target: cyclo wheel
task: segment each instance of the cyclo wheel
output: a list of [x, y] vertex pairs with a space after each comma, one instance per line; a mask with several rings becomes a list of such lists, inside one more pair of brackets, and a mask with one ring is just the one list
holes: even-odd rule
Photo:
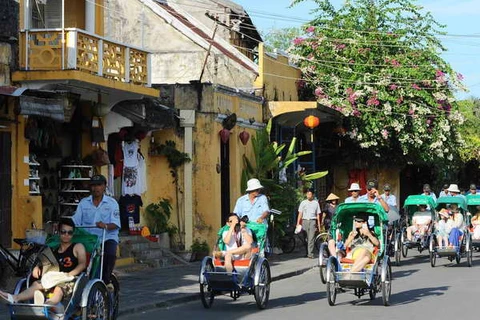
[[102, 282], [95, 282], [88, 293], [87, 305], [82, 308], [82, 320], [99, 319], [109, 319], [110, 303], [107, 290], [105, 286]]
[[437, 254], [435, 250], [435, 242], [434, 237], [431, 237], [430, 239], [429, 252], [430, 258], [430, 262], [432, 267], [435, 267], [436, 263], [436, 258]]
[[[205, 283], [200, 283], [200, 294], [202, 303], [204, 307], [204, 308], [209, 309], [213, 303], [214, 299], [214, 291], [211, 289], [206, 281], [203, 282]], [[211, 259], [205, 266], [205, 272], [213, 272], [214, 270], [213, 263], [212, 265]]]
[[328, 259], [329, 255], [328, 250], [328, 245], [327, 243], [323, 243], [320, 247], [319, 254], [319, 270], [321, 282], [326, 285], [326, 266]]
[[328, 264], [327, 265], [327, 275], [326, 279], [327, 281], [326, 286], [326, 290], [328, 303], [331, 307], [335, 305], [336, 297], [337, 294], [336, 289], [335, 268], [334, 263], [330, 263]]
[[468, 235], [468, 237], [466, 245], [467, 263], [470, 268], [473, 264], [473, 251], [472, 240], [471, 235]]
[[384, 270], [385, 272], [384, 279], [381, 284], [382, 290], [382, 298], [384, 306], [386, 306], [390, 305], [391, 287], [392, 275], [390, 262], [387, 262], [387, 266]]
[[406, 258], [408, 253], [408, 248], [405, 244], [405, 243], [407, 239], [406, 235], [406, 231], [403, 231], [401, 237], [401, 249], [403, 258]]
[[110, 319], [114, 320], [117, 319], [119, 310], [119, 297], [120, 285], [118, 280], [115, 274], [112, 273], [111, 278], [111, 282], [114, 288], [114, 292], [112, 294], [112, 318]]
[[395, 255], [394, 253], [396, 266], [400, 266], [401, 256], [401, 247], [402, 249], [401, 235], [399, 234], [397, 234], [394, 245]]
[[317, 251], [319, 251], [322, 244], [327, 242], [328, 237], [328, 233], [326, 232], [321, 232], [323, 233], [319, 233], [315, 238], [315, 247]]
[[269, 298], [271, 278], [270, 269], [267, 261], [265, 259], [261, 264], [259, 272], [259, 283], [255, 286], [254, 291], [254, 295], [257, 306], [260, 309], [265, 309], [268, 303]]

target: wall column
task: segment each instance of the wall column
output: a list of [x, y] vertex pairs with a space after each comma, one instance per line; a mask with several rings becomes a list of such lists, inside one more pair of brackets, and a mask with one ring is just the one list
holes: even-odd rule
[[95, 34], [95, 1], [89, 0], [85, 0], [85, 30], [91, 34]]
[[195, 124], [195, 110], [180, 110], [180, 126], [184, 128], [184, 152], [188, 154], [192, 160], [192, 161], [184, 164], [184, 199], [185, 233], [185, 250], [188, 250], [191, 246], [193, 242], [193, 167], [193, 128]]

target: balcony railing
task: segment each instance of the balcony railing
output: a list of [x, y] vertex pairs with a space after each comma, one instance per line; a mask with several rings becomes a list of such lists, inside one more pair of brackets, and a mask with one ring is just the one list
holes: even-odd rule
[[20, 35], [20, 65], [23, 70], [78, 70], [113, 80], [147, 86], [151, 86], [150, 54], [145, 51], [108, 40], [79, 29], [70, 28], [66, 29], [38, 29], [22, 31]]

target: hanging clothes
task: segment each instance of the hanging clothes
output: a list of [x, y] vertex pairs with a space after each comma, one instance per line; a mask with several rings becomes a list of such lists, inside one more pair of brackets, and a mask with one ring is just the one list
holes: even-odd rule
[[143, 157], [139, 151], [139, 144], [137, 140], [130, 142], [124, 142], [122, 146], [123, 152], [123, 168], [122, 191], [122, 195], [131, 194], [141, 194], [146, 191], [145, 182], [146, 178], [145, 169], [145, 161]]
[[142, 198], [138, 195], [127, 195], [120, 197], [119, 202], [121, 225], [128, 229], [129, 224], [128, 221], [129, 217], [133, 218], [135, 224], [139, 224], [140, 220], [139, 216], [140, 208], [143, 204]]

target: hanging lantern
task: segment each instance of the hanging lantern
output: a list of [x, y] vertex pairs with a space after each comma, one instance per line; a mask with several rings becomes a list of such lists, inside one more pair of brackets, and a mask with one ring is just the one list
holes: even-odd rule
[[228, 142], [230, 134], [230, 131], [228, 129], [224, 128], [223, 129], [219, 131], [219, 133], [222, 143], [226, 144]]
[[313, 143], [313, 129], [317, 127], [320, 123], [320, 119], [317, 117], [312, 115], [305, 117], [303, 122], [306, 127], [310, 128], [311, 132], [311, 143]]
[[245, 131], [243, 131], [239, 134], [239, 138], [244, 146], [248, 143], [250, 136], [250, 134], [244, 130]]

